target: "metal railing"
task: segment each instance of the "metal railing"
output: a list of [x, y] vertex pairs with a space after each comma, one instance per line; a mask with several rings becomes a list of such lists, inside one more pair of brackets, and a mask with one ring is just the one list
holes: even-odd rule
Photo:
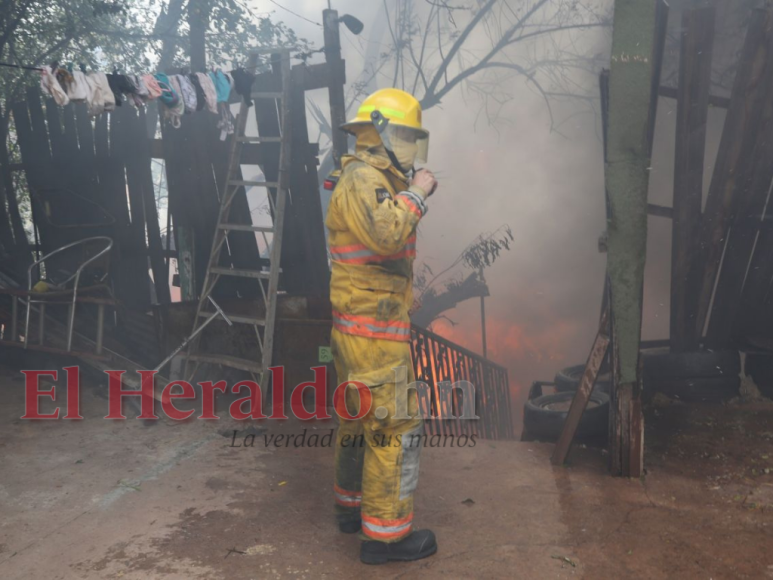
[[[420, 411], [424, 417], [435, 417], [425, 421], [426, 435], [473, 435], [485, 439], [515, 439], [507, 369], [451, 342], [442, 337], [423, 328], [411, 326], [411, 347], [414, 371], [417, 383], [424, 383], [428, 386], [418, 389]], [[454, 384], [466, 380], [474, 388], [475, 408], [472, 413], [464, 409], [465, 392], [458, 388], [451, 389], [449, 383]], [[462, 415], [477, 415], [479, 419], [462, 418]]]

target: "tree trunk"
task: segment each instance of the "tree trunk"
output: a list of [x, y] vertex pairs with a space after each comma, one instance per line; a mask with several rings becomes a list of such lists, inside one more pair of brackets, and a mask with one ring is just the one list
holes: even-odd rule
[[204, 72], [206, 68], [206, 40], [205, 35], [209, 26], [211, 5], [210, 7], [210, 0], [189, 0], [188, 5], [188, 15], [191, 67], [192, 71], [197, 72]]
[[[177, 35], [179, 30], [179, 24], [182, 20], [184, 0], [169, 0], [166, 10], [159, 15], [154, 28], [154, 33], [162, 36], [162, 46], [157, 71], [166, 73], [171, 68], [178, 45]], [[148, 138], [155, 138], [159, 115], [158, 103], [147, 107], [146, 124], [147, 122]]]
[[[19, 210], [10, 164], [10, 155], [8, 149], [8, 117], [0, 114], [0, 204], [7, 204], [7, 215], [4, 210], [0, 216], [4, 220], [0, 224], [0, 228], [5, 228], [6, 220], [10, 219], [10, 224], [14, 240], [10, 239], [8, 233], [2, 235], [2, 241], [5, 251], [14, 256], [13, 264], [17, 273], [23, 272], [32, 261], [31, 249], [28, 242]], [[7, 246], [13, 244], [12, 248]]]

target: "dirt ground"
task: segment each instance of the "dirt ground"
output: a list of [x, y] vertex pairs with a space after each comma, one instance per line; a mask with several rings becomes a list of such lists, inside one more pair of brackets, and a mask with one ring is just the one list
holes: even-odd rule
[[111, 579], [418, 578], [702, 578], [773, 578], [773, 403], [703, 407], [670, 404], [651, 409], [647, 421], [647, 476], [639, 482], [607, 477], [604, 451], [574, 448], [569, 467], [552, 468], [548, 460], [552, 444], [478, 441], [476, 447], [425, 449], [416, 504], [417, 525], [436, 530], [440, 552], [419, 563], [368, 567], [358, 563], [358, 538], [338, 533], [331, 513], [332, 447], [266, 446], [267, 436], [329, 434], [333, 423], [270, 424], [268, 433], [256, 436], [254, 447], [234, 447], [211, 426], [198, 423], [147, 426], [136, 420], [114, 422], [101, 419], [107, 412], [106, 385], [83, 380], [81, 421], [23, 421], [23, 383], [19, 372], [0, 366], [0, 577], [4, 579]]

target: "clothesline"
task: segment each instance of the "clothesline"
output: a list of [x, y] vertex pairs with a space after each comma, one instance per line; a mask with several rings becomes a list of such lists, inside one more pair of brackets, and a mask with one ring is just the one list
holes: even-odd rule
[[[86, 103], [90, 115], [95, 116], [114, 110], [116, 106], [122, 106], [125, 99], [132, 106], [141, 107], [154, 100], [158, 100], [160, 110], [175, 128], [180, 127], [183, 115], [206, 109], [221, 116], [217, 126], [221, 129], [221, 141], [234, 132], [234, 119], [229, 103], [231, 91], [238, 92], [248, 106], [252, 105], [251, 94], [255, 76], [250, 70], [265, 67], [265, 62], [252, 67], [241, 67], [225, 73], [220, 69], [203, 72], [187, 73], [185, 68], [178, 74], [120, 74], [116, 68], [111, 74], [98, 71], [87, 72], [83, 63], [77, 68], [72, 62], [63, 67], [55, 60], [50, 65], [39, 67], [0, 62], [0, 66], [37, 71], [41, 74], [40, 86], [43, 92], [54, 99], [58, 105], [65, 106], [72, 101]], [[297, 54], [295, 58], [306, 61], [311, 55], [325, 51], [320, 49]]]
[[141, 107], [154, 100], [158, 100], [160, 110], [175, 128], [180, 127], [182, 115], [204, 110], [220, 116], [218, 126], [221, 130], [221, 141], [234, 132], [234, 119], [229, 103], [231, 92], [235, 91], [244, 98], [248, 105], [252, 105], [250, 97], [255, 75], [242, 68], [227, 73], [219, 69], [204, 73], [178, 74], [135, 74], [106, 73], [98, 71], [88, 72], [76, 69], [72, 64], [62, 67], [55, 62], [50, 66], [45, 66], [40, 69], [42, 91], [54, 99], [58, 105], [65, 106], [71, 102], [82, 102], [87, 104], [89, 114], [93, 116], [112, 111], [126, 101], [130, 106]]
[[12, 68], [16, 68], [20, 69], [38, 71], [42, 71], [43, 69], [39, 67], [34, 67], [30, 66], [22, 65], [7, 63], [0, 62], [0, 66], [2, 66]]

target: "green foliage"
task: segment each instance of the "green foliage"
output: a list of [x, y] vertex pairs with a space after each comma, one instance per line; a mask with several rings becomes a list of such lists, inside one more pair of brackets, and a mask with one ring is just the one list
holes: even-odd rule
[[[0, 62], [37, 66], [55, 61], [83, 66], [90, 70], [118, 70], [128, 72], [155, 72], [162, 50], [172, 48], [172, 67], [188, 66], [188, 29], [186, 19], [187, 0], [0, 0]], [[267, 46], [296, 46], [305, 50], [309, 45], [283, 24], [255, 14], [240, 0], [207, 0], [210, 14], [206, 43], [209, 64], [222, 67], [234, 67], [242, 64], [250, 47]], [[0, 112], [4, 115], [7, 104], [20, 97], [25, 87], [39, 82], [34, 72], [2, 67], [0, 71]]]

